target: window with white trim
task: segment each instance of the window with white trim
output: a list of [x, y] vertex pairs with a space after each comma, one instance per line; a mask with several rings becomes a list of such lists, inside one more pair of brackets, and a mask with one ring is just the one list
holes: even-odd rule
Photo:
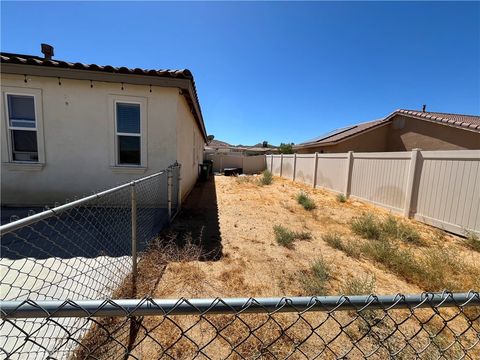
[[8, 128], [10, 140], [11, 152], [11, 157], [12, 161], [25, 162], [39, 162], [38, 147], [37, 121], [35, 107], [35, 97], [31, 95], [15, 94], [8, 94], [7, 92], [6, 96]]
[[119, 102], [115, 102], [116, 122], [116, 139], [117, 165], [141, 165], [141, 107], [139, 103]]

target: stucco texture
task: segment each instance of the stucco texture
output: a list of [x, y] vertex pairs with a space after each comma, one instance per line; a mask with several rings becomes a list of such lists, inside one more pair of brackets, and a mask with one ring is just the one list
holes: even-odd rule
[[[34, 169], [10, 164], [6, 128], [6, 107], [2, 105], [2, 137], [1, 142], [2, 172], [1, 177], [2, 205], [25, 205], [29, 206], [51, 204], [56, 201], [63, 202], [68, 198], [87, 194], [154, 173], [165, 168], [176, 161], [183, 165], [187, 160], [183, 153], [192, 153], [193, 142], [191, 138], [184, 138], [180, 129], [186, 127], [195, 128], [200, 140], [202, 135], [191, 113], [182, 110], [180, 115], [180, 103], [185, 101], [177, 89], [153, 86], [141, 85], [131, 85], [116, 83], [94, 82], [92, 88], [89, 81], [32, 76], [28, 76], [25, 84], [23, 76], [2, 73], [2, 103], [3, 105], [5, 91], [28, 92], [31, 88], [41, 92], [42, 114], [43, 122], [44, 166]], [[115, 121], [113, 113], [113, 100], [118, 98], [142, 102], [145, 106], [142, 116], [142, 133], [143, 139], [142, 166], [137, 168], [119, 167], [115, 165]], [[188, 169], [191, 163], [182, 167], [183, 189], [185, 194], [196, 180], [196, 173]], [[197, 146], [203, 145], [203, 141], [198, 140]]]

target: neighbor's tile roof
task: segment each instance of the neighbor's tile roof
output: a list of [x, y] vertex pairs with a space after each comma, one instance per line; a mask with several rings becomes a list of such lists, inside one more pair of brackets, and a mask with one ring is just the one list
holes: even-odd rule
[[480, 130], [480, 116], [475, 115], [453, 114], [449, 113], [429, 112], [425, 112], [413, 110], [400, 109], [395, 112], [408, 115], [439, 122], [444, 123], [455, 126], [472, 129], [476, 129]]
[[434, 112], [425, 112], [413, 110], [399, 109], [384, 118], [351, 126], [339, 131], [299, 144], [296, 147], [324, 145], [337, 143], [349, 137], [389, 122], [396, 115], [400, 114], [417, 118], [424, 120], [442, 123], [451, 126], [470, 129], [471, 130], [480, 131], [480, 116], [474, 115], [455, 114]]

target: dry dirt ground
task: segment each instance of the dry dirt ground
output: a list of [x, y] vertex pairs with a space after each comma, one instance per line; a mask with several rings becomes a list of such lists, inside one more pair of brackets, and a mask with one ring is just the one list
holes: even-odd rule
[[[180, 251], [158, 247], [143, 255], [140, 264], [137, 297], [167, 298], [296, 296], [311, 295], [302, 285], [302, 277], [309, 273], [312, 262], [321, 257], [330, 267], [330, 275], [325, 288], [325, 295], [341, 294], [345, 291], [347, 282], [352, 279], [374, 279], [373, 291], [377, 294], [416, 294], [426, 290], [420, 278], [410, 278], [364, 256], [351, 257], [344, 252], [328, 245], [322, 238], [325, 234], [337, 233], [352, 246], [361, 247], [366, 241], [352, 232], [349, 223], [366, 211], [382, 218], [389, 216], [389, 211], [358, 201], [338, 202], [334, 193], [276, 177], [271, 185], [259, 186], [256, 177], [236, 177], [215, 176], [214, 181], [197, 186], [170, 230], [162, 235], [161, 239], [173, 239], [179, 242], [201, 243], [205, 249], [202, 256], [195, 246], [188, 246]], [[259, 326], [259, 331], [252, 331], [236, 318], [225, 315], [206, 317], [210, 322], [193, 317], [170, 317], [185, 330], [196, 323], [186, 334], [171, 322], [161, 322], [158, 317], [145, 317], [136, 338], [133, 353], [140, 358], [190, 358], [199, 353], [212, 358], [283, 358], [292, 355], [292, 359], [320, 357], [327, 359], [339, 358], [349, 349], [353, 349], [346, 358], [357, 359], [378, 348], [372, 359], [387, 358], [391, 352], [399, 351], [398, 358], [409, 359], [420, 353], [419, 358], [438, 358], [442, 348], [449, 348], [444, 358], [457, 358], [465, 355], [449, 331], [436, 336], [434, 341], [429, 339], [426, 329], [436, 333], [442, 329], [443, 319], [439, 316], [422, 327], [408, 311], [399, 311], [395, 316], [411, 319], [397, 326], [389, 319], [376, 329], [367, 336], [362, 337], [365, 326], [357, 322], [349, 328], [342, 328], [354, 314], [343, 312], [331, 318], [319, 313], [306, 315], [313, 326], [325, 322], [313, 336], [311, 328], [294, 314], [278, 315], [277, 320], [285, 329], [292, 323], [297, 324], [284, 333], [270, 318], [263, 327], [258, 325], [267, 319], [255, 314], [246, 321], [252, 328]], [[451, 274], [455, 290], [479, 289], [480, 254], [465, 246], [464, 240], [413, 220], [405, 220], [420, 233], [423, 243], [419, 245], [399, 243], [399, 247], [408, 249], [419, 258], [436, 249], [444, 249], [463, 265], [460, 274]], [[276, 225], [281, 225], [293, 231], [305, 231], [311, 233], [312, 239], [296, 241], [291, 249], [278, 245], [272, 228]], [[475, 338], [480, 330], [480, 324], [466, 332], [462, 345], [473, 346], [466, 358], [476, 358], [480, 346]], [[316, 209], [308, 212], [298, 204], [296, 198], [300, 192], [305, 192], [315, 201]], [[470, 326], [468, 322], [456, 320], [447, 324], [459, 333]], [[432, 310], [415, 314], [425, 320], [432, 315]], [[448, 309], [443, 316], [452, 316], [458, 312]], [[414, 340], [404, 341], [418, 332]], [[370, 312], [367, 316], [374, 318], [376, 313]], [[119, 292], [118, 297], [125, 297], [125, 293]], [[87, 338], [84, 345], [91, 347]], [[448, 271], [440, 276], [450, 276]], [[403, 326], [402, 333], [396, 331]]]
[[[360, 245], [364, 240], [352, 233], [349, 226], [351, 220], [365, 212], [373, 213], [380, 217], [389, 215], [389, 211], [358, 201], [338, 202], [334, 193], [318, 189], [312, 189], [306, 185], [275, 177], [273, 184], [259, 187], [253, 176], [248, 181], [233, 177], [215, 176], [215, 188], [222, 256], [218, 261], [206, 261], [169, 263], [156, 289], [143, 289], [154, 297], [228, 297], [291, 296], [307, 295], [298, 282], [298, 272], [307, 271], [314, 258], [323, 257], [331, 266], [331, 278], [327, 287], [327, 294], [340, 294], [347, 279], [374, 276], [376, 294], [419, 293], [426, 290], [391, 272], [382, 265], [361, 257], [357, 259], [347, 256], [344, 252], [330, 247], [322, 239], [322, 235], [336, 232], [352, 243]], [[470, 265], [480, 267], [480, 254], [466, 247], [462, 238], [440, 232], [436, 229], [413, 220], [408, 220], [420, 233], [425, 244], [421, 246], [404, 246], [419, 254], [435, 248], [446, 248]], [[306, 231], [312, 234], [312, 240], [295, 242], [294, 248], [290, 249], [277, 245], [273, 230], [273, 225], [281, 225], [295, 231]], [[296, 196], [303, 191], [313, 198], [317, 207], [314, 211], [306, 211], [296, 202]], [[464, 274], [464, 286], [460, 290], [468, 290], [476, 284], [475, 274]], [[200, 199], [195, 205], [201, 208], [207, 204], [200, 204], [206, 199]], [[213, 246], [211, 252], [217, 251]]]

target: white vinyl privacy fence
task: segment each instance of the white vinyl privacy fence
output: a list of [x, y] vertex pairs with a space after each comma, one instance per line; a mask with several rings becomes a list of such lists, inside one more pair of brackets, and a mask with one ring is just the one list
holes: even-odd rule
[[243, 173], [248, 174], [254, 174], [262, 172], [265, 168], [265, 155], [261, 155], [247, 156], [240, 153], [233, 153], [231, 154], [205, 154], [205, 160], [213, 160], [213, 171], [218, 172], [223, 172], [225, 168], [239, 168], [243, 169]]
[[309, 184], [316, 188], [324, 188], [375, 204], [393, 211], [454, 233], [464, 235], [466, 230], [473, 230], [480, 233], [480, 150], [424, 151], [416, 149], [408, 152], [356, 153], [352, 152], [344, 153], [318, 154], [266, 155], [267, 168], [275, 175]]

